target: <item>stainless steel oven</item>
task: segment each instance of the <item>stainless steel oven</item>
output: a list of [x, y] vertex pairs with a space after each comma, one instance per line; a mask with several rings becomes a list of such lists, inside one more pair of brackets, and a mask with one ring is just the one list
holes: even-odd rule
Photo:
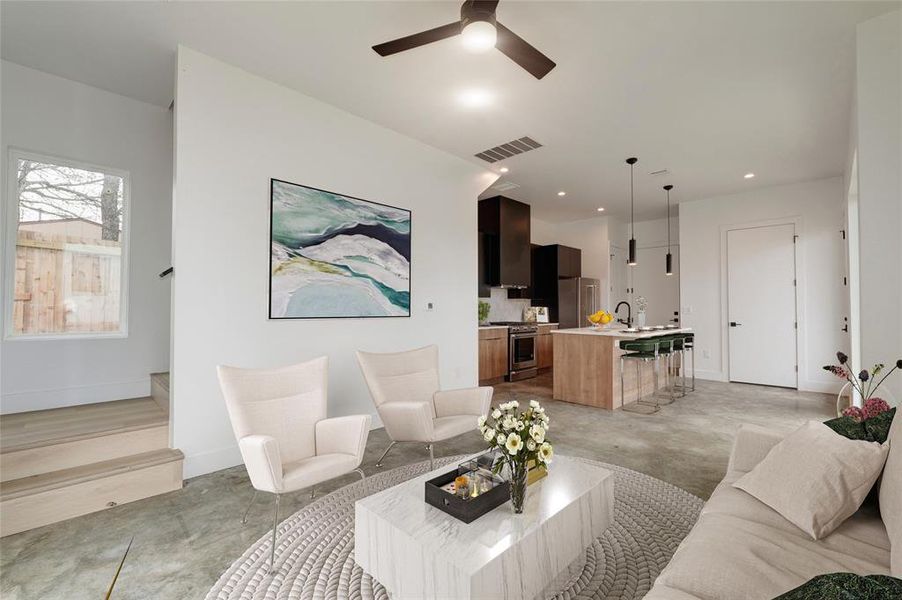
[[537, 341], [537, 327], [533, 325], [511, 325], [509, 329], [509, 381], [515, 381], [536, 376], [537, 372], [536, 345]]

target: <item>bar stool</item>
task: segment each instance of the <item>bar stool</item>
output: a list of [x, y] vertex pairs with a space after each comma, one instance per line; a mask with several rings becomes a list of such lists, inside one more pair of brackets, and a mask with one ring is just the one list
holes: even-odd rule
[[[674, 381], [671, 385], [678, 388], [681, 393], [681, 397], [685, 397], [687, 392], [686, 379], [686, 369], [685, 350], [687, 346], [687, 334], [678, 333], [667, 336], [672, 340], [673, 348], [673, 354], [674, 358], [678, 351], [680, 355], [680, 375], [682, 379], [682, 383], [678, 384]], [[673, 360], [671, 360], [671, 364], [669, 365], [668, 374], [673, 373]]]
[[[688, 391], [695, 391], [695, 376], [694, 337], [694, 333], [682, 333], [673, 335], [682, 339], [677, 348], [681, 353], [681, 363], [680, 367], [682, 378], [682, 383], [679, 387], [684, 397]], [[686, 374], [687, 370], [686, 353], [688, 349], [692, 364], [691, 373], [691, 387], [686, 385]]]
[[[674, 400], [674, 386], [672, 381], [670, 381], [670, 376], [673, 366], [673, 359], [676, 350], [675, 345], [676, 341], [673, 335], [667, 335], [663, 336], [657, 336], [649, 340], [657, 343], [659, 359], [664, 358], [667, 377], [667, 388], [669, 393], [667, 400], [664, 404], [671, 404]], [[654, 393], [657, 393], [657, 385]]]
[[[646, 414], [652, 414], [660, 409], [661, 404], [657, 399], [657, 392], [659, 376], [659, 364], [661, 356], [669, 356], [672, 352], [672, 343], [668, 340], [662, 340], [658, 337], [640, 340], [622, 340], [619, 345], [625, 353], [621, 355], [620, 375], [621, 383], [621, 399], [624, 411]], [[636, 406], [627, 405], [624, 401], [625, 397], [625, 385], [624, 380], [625, 364], [627, 360], [635, 361], [637, 372], [637, 395]], [[641, 364], [654, 362], [653, 379], [653, 388], [651, 396], [656, 401], [652, 402], [643, 401], [642, 388]], [[650, 410], [638, 408], [648, 406]], [[671, 397], [669, 403], [673, 401], [671, 388]]]

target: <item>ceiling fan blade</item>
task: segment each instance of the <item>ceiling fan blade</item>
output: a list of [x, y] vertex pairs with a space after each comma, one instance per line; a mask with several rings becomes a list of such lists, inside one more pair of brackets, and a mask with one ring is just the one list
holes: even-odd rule
[[541, 79], [556, 66], [554, 62], [534, 47], [500, 23], [496, 23], [497, 35], [496, 48], [535, 77]]
[[458, 21], [415, 34], [373, 46], [372, 49], [382, 56], [386, 56], [415, 48], [448, 38], [460, 34], [461, 30], [461, 25], [459, 21]]

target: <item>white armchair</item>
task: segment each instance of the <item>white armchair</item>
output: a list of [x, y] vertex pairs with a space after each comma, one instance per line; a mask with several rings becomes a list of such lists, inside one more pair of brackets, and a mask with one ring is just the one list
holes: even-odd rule
[[[354, 471], [363, 477], [360, 467], [372, 418], [368, 415], [357, 415], [326, 419], [328, 357], [321, 357], [304, 363], [273, 369], [247, 369], [224, 366], [217, 367], [218, 376], [238, 445], [256, 495], [259, 490], [275, 495], [272, 546], [269, 571], [273, 569], [280, 494], [296, 491]], [[250, 504], [242, 520], [246, 523]]]
[[430, 469], [434, 462], [433, 444], [476, 429], [476, 421], [479, 416], [488, 414], [493, 392], [492, 387], [477, 387], [444, 391], [440, 391], [439, 376], [438, 348], [434, 345], [410, 351], [382, 354], [357, 351], [357, 357], [378, 412], [392, 441], [375, 466], [379, 467], [391, 448], [398, 442], [424, 442], [430, 454]]

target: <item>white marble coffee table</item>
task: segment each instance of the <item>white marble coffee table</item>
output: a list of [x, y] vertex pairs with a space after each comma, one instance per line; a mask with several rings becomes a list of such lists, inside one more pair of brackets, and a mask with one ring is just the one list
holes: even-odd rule
[[514, 515], [509, 501], [468, 525], [427, 504], [424, 499], [424, 481], [453, 468], [449, 465], [358, 501], [355, 505], [355, 561], [368, 573], [385, 586], [395, 599], [532, 599], [551, 591], [580, 566], [585, 550], [613, 521], [613, 476], [610, 471], [563, 456], [556, 456], [547, 477], [528, 487], [524, 513]]

